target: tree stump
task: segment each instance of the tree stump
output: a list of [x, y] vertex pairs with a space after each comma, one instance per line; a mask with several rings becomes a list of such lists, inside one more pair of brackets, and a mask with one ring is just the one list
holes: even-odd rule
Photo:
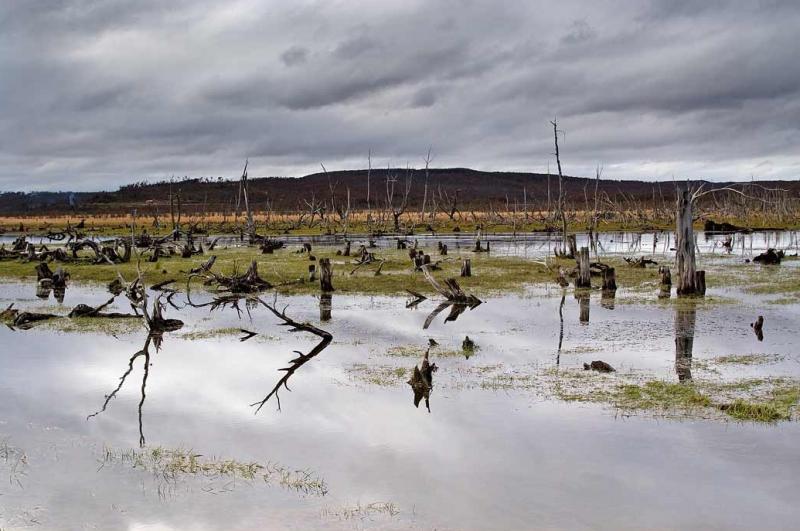
[[332, 266], [329, 258], [319, 258], [320, 274], [320, 287], [322, 292], [330, 292], [334, 291], [332, 283]]
[[590, 309], [590, 296], [588, 292], [583, 291], [579, 292], [576, 292], [575, 296], [579, 302], [579, 322], [583, 324], [589, 323]]
[[608, 267], [603, 270], [603, 282], [602, 289], [605, 291], [615, 291], [617, 288], [615, 274], [615, 268], [611, 267]]
[[665, 286], [671, 287], [672, 284], [670, 267], [666, 266], [660, 266], [658, 270], [660, 277], [660, 283], [662, 287]]
[[309, 282], [313, 282], [316, 278], [316, 265], [314, 264], [309, 264], [308, 269], [308, 278]]
[[695, 293], [699, 295], [705, 295], [706, 291], [706, 287], [705, 272], [704, 270], [699, 270], [695, 272]]
[[462, 262], [461, 271], [461, 277], [471, 277], [471, 259], [467, 258], [463, 258]]
[[440, 255], [444, 256], [448, 254], [448, 247], [446, 244], [442, 244], [440, 250]]
[[351, 250], [351, 242], [348, 240], [346, 240], [345, 243], [345, 248], [342, 254], [344, 255], [342, 256], [350, 256]]
[[588, 247], [581, 247], [581, 248], [578, 260], [578, 276], [576, 277], [575, 284], [576, 288], [591, 288], [590, 271], [589, 251]]
[[431, 263], [431, 258], [429, 254], [424, 254], [423, 257], [423, 262], [422, 260], [423, 265], [426, 265]]
[[332, 313], [332, 294], [328, 293], [324, 293], [320, 295], [320, 301], [319, 305], [320, 313], [320, 321], [330, 321]]
[[568, 249], [566, 257], [569, 258], [575, 258], [577, 255], [577, 248], [576, 235], [567, 235], [567, 243]]

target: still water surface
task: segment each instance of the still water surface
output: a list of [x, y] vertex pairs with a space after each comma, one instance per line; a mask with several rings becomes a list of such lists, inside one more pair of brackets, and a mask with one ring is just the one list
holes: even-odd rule
[[[405, 309], [405, 298], [333, 295], [331, 319], [321, 323], [317, 297], [278, 297], [277, 305], [298, 321], [308, 321], [333, 333], [333, 345], [297, 372], [281, 395], [281, 412], [272, 400], [256, 415], [253, 407], [273, 386], [296, 349], [307, 353], [318, 338], [289, 331], [261, 307], [239, 318], [234, 310], [212, 313], [202, 308], [167, 312], [187, 322], [182, 330], [165, 335], [161, 350], [152, 349], [141, 428], [148, 447], [185, 448], [200, 454], [307, 469], [326, 481], [326, 496], [305, 495], [263, 482], [189, 476], [173, 483], [120, 463], [103, 463], [104, 448], [139, 449], [142, 367], [139, 361], [106, 411], [88, 420], [118, 384], [131, 356], [142, 346], [147, 332], [135, 329], [121, 335], [64, 333], [39, 326], [27, 331], [0, 329], [0, 440], [13, 449], [0, 454], [0, 524], [5, 528], [84, 529], [251, 529], [255, 528], [400, 529], [791, 529], [800, 521], [796, 490], [800, 461], [798, 423], [766, 425], [621, 416], [603, 406], [558, 402], [530, 390], [497, 390], [461, 385], [464, 371], [491, 364], [515, 374], [533, 367], [580, 367], [584, 361], [601, 358], [621, 370], [644, 371], [675, 382], [674, 307], [654, 301], [625, 303], [624, 290], [613, 308], [601, 305], [599, 293], [590, 297], [590, 322], [581, 322], [579, 302], [568, 294], [565, 301], [563, 348], [558, 356], [560, 289], [539, 287], [520, 295], [494, 298], [447, 324], [441, 314], [425, 332], [421, 327], [437, 301], [426, 301], [415, 310]], [[798, 377], [796, 337], [800, 305], [764, 305], [762, 299], [725, 289], [708, 295], [736, 297], [739, 303], [697, 308], [694, 356], [698, 361], [732, 353], [779, 353], [785, 360], [767, 367], [741, 367], [730, 377], [757, 376], [761, 371]], [[401, 345], [424, 346], [432, 337], [445, 349], [458, 349], [467, 333], [481, 348], [471, 358], [441, 358], [430, 409], [415, 408], [408, 385], [377, 385], [354, 376], [354, 365], [411, 368], [419, 359], [387, 356], [388, 349]], [[32, 285], [0, 284], [0, 306], [42, 307]], [[70, 286], [63, 306], [67, 310], [79, 302], [99, 305], [108, 295], [96, 288]], [[390, 501], [400, 513], [344, 518], [342, 508]], [[200, 339], [195, 332], [239, 326], [262, 333], [248, 342], [239, 342], [236, 335]], [[764, 342], [758, 342], [747, 325], [756, 313], [764, 315], [769, 326]]]

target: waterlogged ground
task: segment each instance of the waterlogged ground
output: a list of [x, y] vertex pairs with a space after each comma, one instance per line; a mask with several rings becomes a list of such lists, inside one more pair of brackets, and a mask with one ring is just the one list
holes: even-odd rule
[[[797, 409], [785, 405], [800, 377], [800, 356], [795, 345], [800, 314], [797, 283], [800, 262], [791, 259], [774, 269], [743, 263], [766, 246], [796, 249], [796, 234], [782, 233], [744, 238], [731, 257], [723, 255], [717, 239], [697, 240], [711, 286], [705, 299], [694, 303], [659, 298], [655, 280], [619, 289], [612, 300], [593, 290], [587, 300], [550, 282], [487, 297], [483, 304], [445, 323], [446, 309], [423, 331], [425, 320], [441, 300], [432, 298], [409, 310], [406, 297], [333, 293], [329, 318], [321, 319], [320, 300], [312, 295], [263, 295], [297, 321], [307, 321], [333, 334], [333, 344], [295, 373], [280, 394], [280, 412], [273, 397], [257, 414], [255, 406], [273, 387], [296, 351], [308, 352], [320, 339], [304, 332], [292, 332], [262, 306], [213, 312], [185, 307], [179, 294], [166, 316], [184, 319], [183, 329], [165, 335], [160, 350], [151, 347], [145, 387], [142, 356], [135, 359], [121, 389], [95, 417], [144, 343], [147, 333], [139, 322], [50, 321], [26, 330], [0, 329], [0, 528], [87, 529], [538, 529], [790, 529], [800, 517], [795, 490], [799, 466]], [[62, 304], [37, 298], [33, 282], [6, 279], [0, 286], [0, 305], [65, 314], [78, 303], [99, 304], [110, 297], [100, 285], [73, 283]], [[428, 411], [406, 382], [431, 340], [439, 344], [429, 351], [437, 366]], [[653, 253], [653, 236], [603, 235], [607, 251], [621, 256]], [[493, 243], [494, 252], [541, 260], [547, 249], [547, 240]], [[769, 405], [785, 415], [778, 419], [741, 420], [731, 413], [736, 402]], [[618, 370], [610, 375], [584, 371], [582, 363], [605, 360]], [[692, 359], [676, 358], [676, 336], [692, 339]], [[764, 338], [759, 342], [749, 325], [759, 314], [765, 317]], [[669, 245], [660, 235], [654, 257], [668, 261]], [[462, 343], [467, 334], [477, 346], [464, 353]], [[259, 333], [243, 343], [241, 328]], [[113, 310], [129, 311], [121, 296]]]

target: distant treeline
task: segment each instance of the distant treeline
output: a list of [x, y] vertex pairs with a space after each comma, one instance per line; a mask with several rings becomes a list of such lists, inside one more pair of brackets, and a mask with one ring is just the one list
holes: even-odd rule
[[[330, 202], [333, 197], [339, 205], [349, 198], [351, 210], [367, 209], [369, 185], [369, 207], [380, 208], [387, 204], [387, 189], [394, 185], [396, 194], [401, 194], [410, 178], [411, 183], [408, 199], [409, 209], [419, 209], [427, 192], [428, 210], [432, 202], [440, 205], [457, 200], [458, 210], [523, 210], [545, 209], [557, 201], [559, 182], [557, 175], [514, 172], [487, 172], [461, 168], [431, 169], [426, 177], [426, 170], [372, 169], [370, 170], [354, 170], [317, 173], [298, 178], [284, 177], [250, 178], [248, 187], [250, 204], [253, 209], [285, 212], [306, 209], [309, 202]], [[168, 208], [171, 194], [173, 201], [179, 200], [189, 211], [230, 212], [235, 208], [239, 195], [239, 180], [225, 180], [220, 177], [153, 182], [139, 182], [121, 187], [114, 192], [8, 192], [0, 194], [0, 215], [53, 214], [81, 213], [90, 214], [123, 214], [134, 208], [148, 210], [162, 205]], [[662, 206], [674, 200], [675, 182], [624, 181], [575, 177], [565, 177], [563, 183], [567, 207], [574, 209], [592, 206], [596, 187], [605, 204], [614, 203]], [[800, 181], [761, 182], [755, 183], [706, 183], [707, 188], [728, 186], [744, 190], [751, 186], [783, 189], [790, 198], [800, 198]]]

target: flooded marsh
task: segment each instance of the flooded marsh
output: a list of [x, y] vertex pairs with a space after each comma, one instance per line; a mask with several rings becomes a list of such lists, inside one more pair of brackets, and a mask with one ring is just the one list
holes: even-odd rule
[[[319, 279], [308, 280], [310, 261], [299, 240], [264, 256], [230, 242], [216, 251], [218, 274], [243, 273], [255, 258], [260, 276], [275, 288], [214, 303], [221, 292], [201, 281], [192, 282], [187, 300], [187, 272], [203, 263], [210, 253], [188, 259], [170, 258], [142, 267], [149, 309], [161, 305], [164, 319], [180, 319], [181, 327], [153, 333], [152, 317], [66, 317], [79, 303], [96, 310], [109, 300], [108, 283], [120, 272], [127, 283], [135, 278], [136, 265], [63, 264], [71, 276], [62, 301], [38, 291], [34, 263], [0, 260], [0, 308], [56, 316], [21, 327], [7, 317], [0, 333], [0, 527], [58, 529], [100, 528], [489, 529], [792, 528], [800, 517], [794, 494], [800, 456], [797, 452], [800, 367], [796, 336], [800, 317], [800, 273], [795, 232], [736, 234], [732, 253], [723, 252], [720, 236], [699, 234], [696, 249], [709, 286], [704, 298], [680, 298], [660, 292], [658, 266], [674, 262], [670, 233], [602, 233], [592, 259], [616, 268], [617, 291], [608, 294], [594, 275], [591, 290], [558, 286], [558, 269], [574, 267], [575, 260], [553, 259], [548, 235], [492, 236], [490, 253], [474, 253], [472, 237], [419, 237], [418, 245], [441, 263], [430, 272], [441, 282], [451, 277], [481, 304], [448, 304], [391, 238], [378, 239], [372, 252], [387, 263], [353, 269], [355, 257], [341, 256], [342, 240], [313, 240], [315, 259], [331, 258], [334, 292], [320, 294]], [[787, 258], [777, 267], [745, 262], [769, 247], [786, 249]], [[141, 313], [122, 292], [102, 313]], [[149, 290], [152, 284], [175, 277], [174, 293]], [[624, 258], [650, 256], [658, 265], [630, 266]], [[471, 258], [472, 277], [459, 277], [463, 258]], [[448, 243], [447, 256], [436, 253], [438, 240]], [[751, 325], [762, 315], [761, 335]]]

